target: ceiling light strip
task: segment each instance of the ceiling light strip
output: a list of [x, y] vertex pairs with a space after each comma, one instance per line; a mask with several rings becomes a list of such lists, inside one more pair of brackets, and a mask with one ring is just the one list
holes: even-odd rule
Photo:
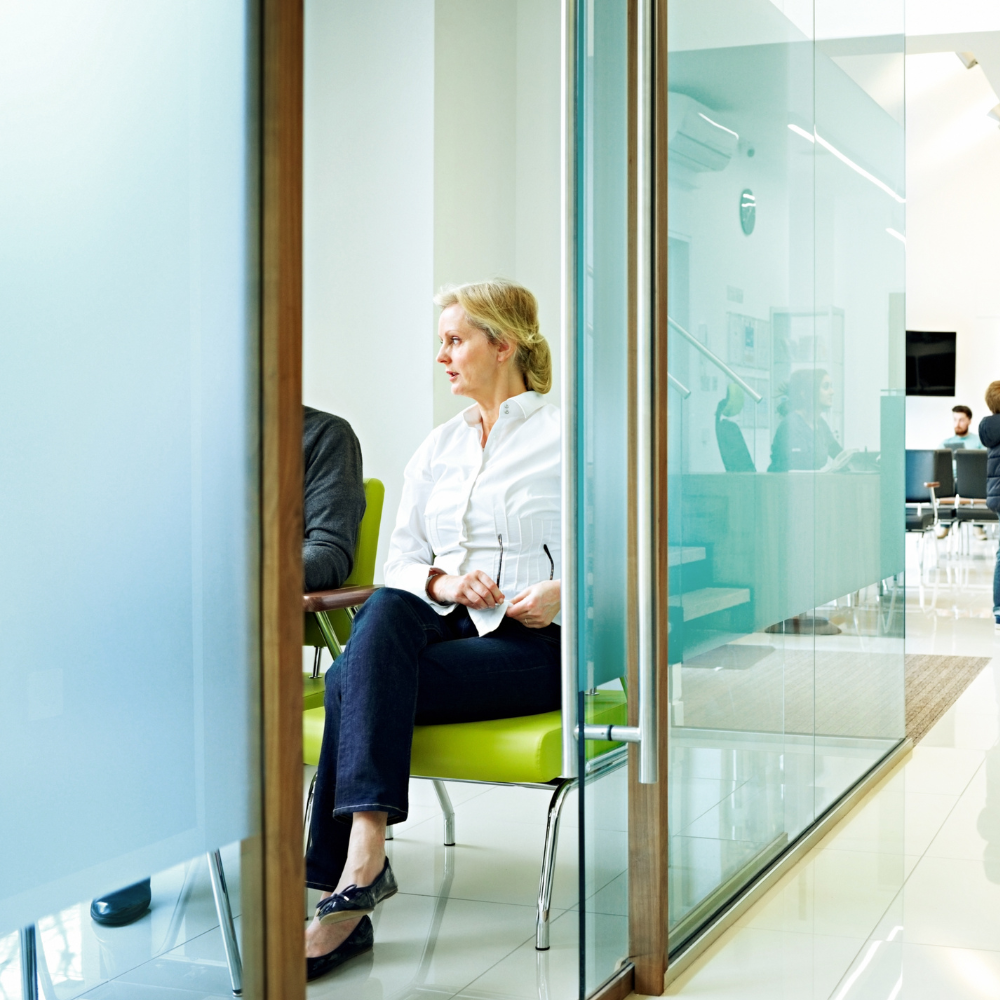
[[870, 182], [881, 189], [900, 204], [905, 204], [905, 198], [902, 197], [888, 185], [853, 161], [816, 132], [811, 133], [794, 124], [788, 124], [789, 130], [813, 143], [818, 143], [830, 152], [846, 165]]

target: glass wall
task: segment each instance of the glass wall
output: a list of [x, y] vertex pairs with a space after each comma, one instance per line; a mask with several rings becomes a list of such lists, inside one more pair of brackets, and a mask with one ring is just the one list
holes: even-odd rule
[[903, 736], [903, 391], [901, 379], [905, 236], [902, 1], [885, 0], [858, 14], [831, 0], [795, 5], [759, 0], [669, 0], [668, 9], [668, 235], [668, 273], [669, 445], [670, 945], [673, 952], [882, 758]]
[[[589, 724], [625, 724], [625, 674], [627, 661], [629, 368], [628, 209], [628, 29], [626, 0], [586, 0], [578, 5], [576, 138], [577, 142], [577, 382], [579, 398], [578, 504], [579, 658], [580, 717]], [[614, 751], [609, 743], [581, 741], [580, 840], [581, 996], [587, 996], [615, 972], [629, 953], [628, 914], [628, 814], [624, 746]]]
[[[50, 981], [64, 999], [104, 981], [207, 930], [215, 922], [176, 903], [182, 897], [214, 912], [205, 853], [253, 834], [257, 575], [255, 74], [253, 5], [228, 0], [207, 5], [107, 0], [0, 5], [0, 227], [0, 607], [0, 992], [17, 997], [17, 929], [38, 922], [43, 990]], [[152, 876], [152, 915], [119, 933], [90, 922], [90, 899]], [[237, 850], [225, 853], [237, 912]]]

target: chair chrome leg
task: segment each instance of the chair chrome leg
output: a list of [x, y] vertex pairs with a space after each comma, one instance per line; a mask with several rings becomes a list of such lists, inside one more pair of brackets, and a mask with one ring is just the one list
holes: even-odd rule
[[444, 846], [455, 846], [455, 822], [454, 811], [447, 788], [442, 781], [434, 779], [433, 783], [444, 817], [444, 826], [445, 830], [444, 841]]
[[208, 854], [210, 876], [215, 904], [234, 996], [242, 996], [242, 964], [233, 919], [231, 905], [220, 852], [216, 851]]
[[318, 774], [318, 769], [313, 775], [309, 787], [304, 814], [303, 835], [304, 839], [303, 846], [303, 853], [308, 854], [311, 824], [311, 818], [313, 809], [315, 793], [315, 787]]
[[541, 951], [549, 949], [549, 918], [561, 811], [568, 793], [577, 786], [578, 779], [567, 779], [557, 787], [550, 801], [545, 836], [537, 908], [536, 933], [536, 949]]
[[334, 630], [328, 612], [315, 612], [315, 617], [318, 625], [333, 659], [336, 660], [343, 653], [343, 648]]
[[38, 1000], [38, 975], [36, 937], [36, 929], [34, 924], [20, 929], [21, 969], [22, 994], [23, 1000]]

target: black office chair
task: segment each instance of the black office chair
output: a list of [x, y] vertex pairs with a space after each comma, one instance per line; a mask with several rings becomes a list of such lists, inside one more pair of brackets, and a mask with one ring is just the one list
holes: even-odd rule
[[[716, 410], [715, 427], [717, 442], [724, 467], [727, 472], [755, 472], [756, 468], [740, 428], [733, 420], [727, 419], [727, 413], [732, 411], [733, 407], [726, 396], [719, 403]], [[742, 392], [737, 399], [742, 408]]]
[[971, 524], [981, 526], [999, 521], [998, 514], [986, 507], [987, 485], [987, 451], [983, 449], [963, 449], [955, 452], [956, 486], [955, 520], [960, 524]]
[[[928, 449], [913, 450], [907, 449], [905, 455], [906, 460], [905, 477], [906, 531], [924, 531], [938, 524], [939, 508], [937, 492], [942, 483], [937, 477], [942, 471], [936, 450]], [[945, 451], [948, 456], [947, 485], [950, 486], [951, 475], [950, 452]]]
[[[937, 540], [936, 535], [942, 509], [939, 503], [937, 492], [942, 486], [953, 495], [951, 459], [951, 451], [943, 450], [944, 460], [940, 450], [928, 449], [907, 449], [905, 453], [905, 531], [920, 533], [919, 559], [922, 568], [924, 556], [924, 540], [927, 530], [935, 531], [935, 547]], [[953, 508], [948, 507], [945, 512], [946, 519], [950, 520]], [[937, 476], [945, 478], [943, 482]]]

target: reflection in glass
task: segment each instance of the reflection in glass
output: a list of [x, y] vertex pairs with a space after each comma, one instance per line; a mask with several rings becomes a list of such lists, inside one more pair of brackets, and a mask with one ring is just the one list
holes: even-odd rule
[[[36, 929], [39, 995], [48, 998], [78, 997], [114, 980], [121, 995], [158, 989], [196, 990], [216, 996], [231, 996], [232, 986], [214, 897], [208, 857], [204, 854], [152, 876], [150, 909], [141, 919], [125, 927], [103, 927], [91, 920], [89, 898], [38, 920]], [[0, 997], [21, 997], [20, 952], [17, 932], [0, 936]], [[239, 844], [231, 844], [220, 850], [232, 911], [239, 932], [241, 912]]]
[[787, 15], [766, 0], [672, 0], [668, 7], [668, 367], [674, 382], [668, 393], [670, 790], [670, 947], [673, 952], [889, 751], [903, 735], [902, 467], [903, 424], [901, 372], [904, 247], [887, 230], [904, 232], [902, 2], [879, 5], [879, 24], [863, 15], [830, 28], [837, 6], [829, 0]]

